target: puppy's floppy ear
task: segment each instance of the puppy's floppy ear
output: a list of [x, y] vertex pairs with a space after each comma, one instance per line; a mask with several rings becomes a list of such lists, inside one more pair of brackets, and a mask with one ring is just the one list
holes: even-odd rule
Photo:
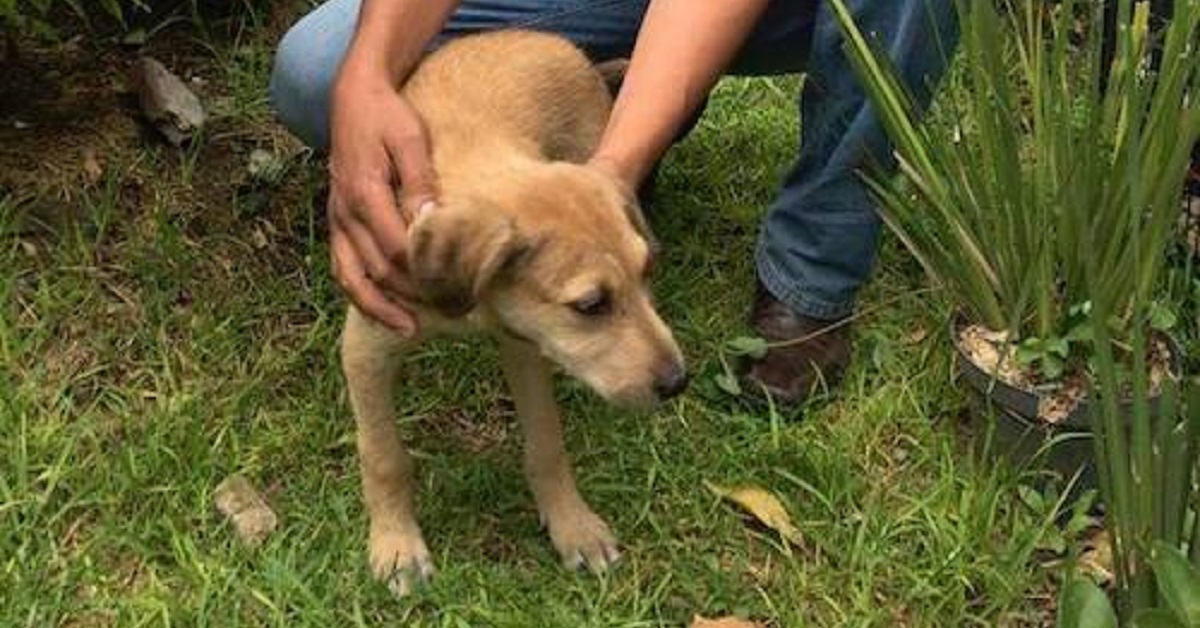
[[654, 235], [642, 210], [637, 191], [633, 190], [622, 180], [616, 177], [607, 169], [596, 168], [592, 170], [606, 180], [619, 195], [622, 209], [627, 219], [636, 232], [644, 238], [652, 251], [657, 251], [659, 247], [658, 242]]
[[499, 209], [479, 201], [466, 201], [433, 208], [418, 216], [410, 230], [410, 245], [408, 253], [409, 270], [421, 299], [445, 316], [452, 318], [464, 316], [472, 310], [485, 290], [527, 262], [537, 250], [538, 242], [520, 233], [514, 221]]
[[648, 223], [636, 197], [633, 197], [626, 200], [624, 210], [627, 218], [636, 230], [646, 241], [651, 250], [656, 252], [659, 248], [659, 244]]

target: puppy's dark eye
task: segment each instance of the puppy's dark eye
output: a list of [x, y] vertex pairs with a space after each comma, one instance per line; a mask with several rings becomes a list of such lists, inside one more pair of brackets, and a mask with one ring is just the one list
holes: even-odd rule
[[570, 307], [581, 316], [590, 317], [597, 317], [606, 315], [611, 312], [612, 306], [612, 302], [611, 295], [608, 290], [601, 289], [590, 293], [584, 297], [571, 303]]

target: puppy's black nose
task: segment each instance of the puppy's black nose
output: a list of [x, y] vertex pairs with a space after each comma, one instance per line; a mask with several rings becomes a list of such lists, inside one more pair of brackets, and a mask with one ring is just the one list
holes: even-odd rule
[[688, 374], [682, 365], [673, 365], [657, 378], [654, 387], [655, 392], [660, 399], [669, 399], [677, 396], [685, 390], [689, 382], [689, 378]]

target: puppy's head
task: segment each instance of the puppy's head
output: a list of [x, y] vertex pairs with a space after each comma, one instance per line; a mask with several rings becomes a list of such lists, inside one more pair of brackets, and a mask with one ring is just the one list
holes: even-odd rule
[[647, 405], [680, 393], [688, 381], [681, 353], [672, 335], [655, 310], [648, 285], [653, 261], [652, 241], [635, 201], [616, 181], [592, 169], [574, 164], [554, 164], [497, 185], [483, 197], [447, 200], [444, 206], [420, 216], [413, 226], [409, 264], [418, 289], [427, 303], [447, 317], [460, 317], [475, 309], [506, 333], [536, 344], [545, 356], [613, 402]]

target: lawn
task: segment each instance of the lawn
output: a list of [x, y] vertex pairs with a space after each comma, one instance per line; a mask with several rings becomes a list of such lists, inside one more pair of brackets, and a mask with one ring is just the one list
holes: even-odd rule
[[[953, 384], [945, 304], [929, 291], [916, 263], [889, 237], [855, 325], [856, 358], [844, 386], [792, 417], [756, 407], [718, 388], [729, 340], [742, 334], [753, 283], [750, 256], [758, 222], [798, 141], [794, 80], [725, 80], [695, 132], [669, 154], [649, 217], [664, 246], [654, 285], [662, 312], [680, 340], [696, 377], [686, 396], [650, 414], [611, 409], [580, 385], [564, 379], [558, 384], [581, 489], [622, 540], [625, 559], [613, 573], [600, 578], [563, 571], [541, 529], [520, 472], [519, 440], [492, 347], [482, 340], [434, 342], [407, 361], [397, 412], [419, 466], [419, 515], [440, 573], [412, 597], [398, 601], [370, 578], [365, 559], [366, 517], [360, 502], [352, 423], [336, 356], [344, 300], [330, 279], [323, 212], [323, 162], [299, 147], [272, 121], [265, 93], [272, 43], [294, 10], [242, 18], [256, 28], [200, 30], [185, 22], [153, 34], [146, 49], [194, 80], [214, 116], [206, 135], [184, 150], [161, 143], [133, 114], [122, 72], [135, 54], [107, 40], [25, 46], [0, 109], [0, 626], [141, 626], [146, 625], [685, 626], [694, 614], [748, 616], [772, 626], [1036, 626], [1048, 623], [1056, 585], [1045, 512], [1016, 497], [1031, 476], [977, 454], [987, 429], [966, 419], [965, 399]], [[261, 548], [245, 549], [213, 506], [214, 487], [235, 472], [262, 488], [281, 523]], [[704, 488], [706, 483], [760, 486], [780, 496], [804, 538], [789, 545]], [[271, 155], [272, 172], [251, 174], [246, 166], [255, 150]]]

